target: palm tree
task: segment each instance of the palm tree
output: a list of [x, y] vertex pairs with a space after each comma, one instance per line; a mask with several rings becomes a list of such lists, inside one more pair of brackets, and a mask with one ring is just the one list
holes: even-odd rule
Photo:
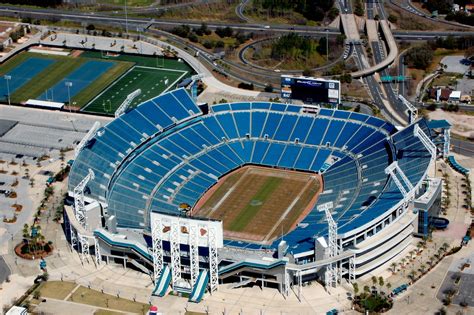
[[412, 260], [415, 252], [416, 251], [412, 250], [409, 252], [410, 258], [410, 260]]
[[409, 274], [409, 276], [411, 279], [413, 281], [416, 275], [417, 274], [415, 270], [411, 270]]
[[386, 286], [389, 291], [390, 291], [391, 287], [392, 287], [391, 283], [387, 282], [389, 283], [386, 283]]
[[380, 276], [378, 279], [378, 283], [380, 287], [383, 287], [384, 285], [384, 281], [383, 277]]
[[424, 264], [421, 264], [420, 266], [420, 270], [423, 274], [426, 267]]
[[371, 279], [374, 286], [377, 284], [378, 280], [376, 276], [372, 276], [372, 278]]
[[357, 283], [353, 283], [352, 286], [353, 284], [354, 294], [355, 295], [357, 295], [359, 291], [359, 288]]
[[29, 235], [29, 228], [28, 224], [25, 223], [22, 230], [22, 234], [24, 238], [27, 238]]
[[365, 293], [369, 293], [370, 291], [370, 290], [369, 286], [365, 285], [363, 289]]
[[441, 247], [443, 250], [443, 251], [447, 251], [449, 247], [449, 243], [448, 245], [445, 241], [445, 243], [443, 243]]
[[402, 267], [406, 266], [405, 265], [406, 259], [404, 258], [401, 259]]
[[416, 246], [417, 248], [418, 253], [422, 252], [421, 251], [421, 249], [423, 246], [421, 242], [418, 242]]
[[396, 268], [397, 264], [398, 263], [392, 262], [390, 266], [392, 267], [392, 273], [395, 273], [396, 272]]

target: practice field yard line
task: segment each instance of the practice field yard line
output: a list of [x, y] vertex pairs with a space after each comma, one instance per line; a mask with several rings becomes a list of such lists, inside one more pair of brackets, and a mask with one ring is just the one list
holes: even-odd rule
[[[91, 100], [81, 111], [89, 112], [108, 113], [113, 113], [120, 105], [127, 96], [138, 88], [142, 89], [142, 94], [132, 102], [131, 107], [135, 106], [168, 91], [176, 85], [184, 76], [188, 75], [188, 72], [179, 70], [148, 67], [144, 66], [134, 66], [122, 75], [98, 95]], [[166, 76], [172, 79], [177, 78], [172, 82], [164, 85]], [[177, 77], [177, 73], [182, 75]]]
[[176, 72], [187, 73], [188, 71], [174, 69], [166, 68], [160, 68], [145, 66], [136, 66], [136, 68], [150, 69], [153, 70], [163, 70], [173, 72], [173, 71]]
[[257, 200], [261, 201], [261, 205], [255, 206], [249, 204], [240, 212], [239, 219], [234, 221], [232, 225], [230, 225], [229, 229], [235, 231], [241, 231], [245, 229], [255, 216], [268, 198], [273, 192], [281, 183], [284, 180], [280, 178], [269, 177], [262, 186], [260, 190], [252, 197], [252, 200]]
[[186, 71], [185, 73], [184, 73], [179, 77], [164, 90], [161, 94], [165, 93], [176, 85], [187, 73]]
[[111, 88], [115, 85], [124, 77], [133, 70], [136, 66], [133, 66], [124, 73], [118, 78], [110, 85], [99, 94], [92, 99], [85, 107], [81, 109], [81, 111], [85, 111], [87, 108], [89, 106], [100, 97], [105, 93]]

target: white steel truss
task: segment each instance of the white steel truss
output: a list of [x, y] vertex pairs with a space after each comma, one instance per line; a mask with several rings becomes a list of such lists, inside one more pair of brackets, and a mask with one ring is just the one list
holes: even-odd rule
[[159, 277], [163, 267], [163, 258], [162, 235], [162, 224], [161, 220], [155, 219], [152, 223], [152, 247], [153, 264], [154, 280], [157, 281]]
[[85, 211], [84, 195], [84, 190], [87, 185], [89, 181], [94, 179], [94, 172], [89, 168], [88, 173], [84, 179], [74, 188], [74, 205], [75, 215], [79, 223], [82, 227], [86, 228], [87, 222]]
[[76, 250], [73, 248], [77, 246], [77, 237], [76, 232], [69, 219], [70, 238], [71, 243], [71, 247], [72, 251]]
[[302, 284], [302, 277], [301, 270], [299, 270], [297, 271], [298, 285], [298, 299], [301, 303]]
[[444, 139], [443, 154], [443, 158], [447, 158], [449, 154], [450, 150], [450, 129], [446, 128], [445, 130], [444, 128]]
[[89, 249], [89, 243], [88, 236], [83, 236], [85, 235], [78, 234], [78, 238], [81, 246], [81, 253], [80, 257], [82, 262], [87, 261], [88, 263], [88, 256], [90, 252]]
[[429, 152], [431, 155], [431, 159], [434, 160], [436, 159], [436, 147], [432, 141], [418, 125], [414, 125], [414, 135], [419, 138], [422, 143]]
[[97, 120], [88, 132], [76, 147], [75, 150], [75, 159], [83, 148], [90, 139], [94, 136], [96, 132], [99, 129], [100, 125], [100, 124]]
[[418, 109], [407, 100], [401, 95], [398, 95], [399, 100], [408, 108], [409, 120], [410, 125], [412, 123], [417, 119], [418, 115]]
[[[390, 175], [393, 180], [404, 197], [411, 196], [412, 193], [413, 195], [413, 186], [404, 173], [400, 168], [397, 161], [393, 161], [385, 170], [385, 173]], [[397, 172], [403, 182], [406, 186], [406, 189], [403, 185], [400, 180], [397, 176]]]
[[218, 289], [218, 262], [217, 245], [217, 241], [216, 232], [213, 228], [209, 228], [209, 245], [208, 243], [209, 249], [209, 261], [210, 281], [210, 291], [211, 293]]
[[[339, 249], [337, 241], [337, 224], [334, 220], [332, 216], [330, 211], [333, 207], [333, 202], [329, 202], [318, 206], [318, 211], [324, 211], [328, 225], [328, 246], [326, 254], [327, 258], [331, 258], [336, 257], [339, 253]], [[340, 278], [340, 271], [337, 262], [330, 262], [326, 267], [325, 280], [326, 288], [333, 287], [337, 286], [338, 278]]]
[[287, 270], [285, 266], [284, 273], [284, 284], [282, 292], [283, 290], [283, 295], [287, 297], [289, 295], [290, 285], [290, 279], [288, 270]]
[[117, 109], [115, 112], [115, 116], [116, 118], [122, 115], [127, 109], [135, 98], [141, 94], [141, 89], [138, 89], [128, 95], [127, 97]]
[[97, 237], [94, 237], [94, 245], [95, 259], [97, 267], [101, 264], [102, 258], [101, 254], [99, 241]]
[[171, 261], [172, 279], [173, 289], [175, 289], [178, 284], [181, 277], [181, 267], [180, 252], [179, 231], [179, 227], [178, 222], [174, 222], [171, 226], [170, 245], [171, 243]]
[[197, 226], [193, 225], [190, 226], [189, 237], [190, 260], [191, 283], [192, 284], [193, 288], [196, 283], [199, 273], [199, 263], [198, 240], [198, 234], [197, 236], [198, 231]]

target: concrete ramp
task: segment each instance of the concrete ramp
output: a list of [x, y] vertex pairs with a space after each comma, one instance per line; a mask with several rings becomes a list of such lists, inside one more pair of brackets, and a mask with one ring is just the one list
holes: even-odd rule
[[352, 78], [358, 78], [366, 76], [371, 75], [385, 68], [394, 62], [398, 55], [398, 49], [394, 38], [389, 26], [388, 22], [385, 20], [381, 20], [379, 23], [386, 41], [387, 41], [389, 53], [387, 57], [381, 62], [371, 67], [364, 69], [351, 73]]

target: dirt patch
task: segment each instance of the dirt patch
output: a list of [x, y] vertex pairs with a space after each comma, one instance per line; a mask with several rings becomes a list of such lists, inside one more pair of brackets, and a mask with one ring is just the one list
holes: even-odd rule
[[452, 125], [451, 130], [452, 133], [468, 138], [474, 138], [474, 116], [459, 113], [451, 112], [444, 111], [440, 109], [438, 109], [432, 112], [429, 112], [429, 118], [434, 120], [445, 119], [449, 121]]

